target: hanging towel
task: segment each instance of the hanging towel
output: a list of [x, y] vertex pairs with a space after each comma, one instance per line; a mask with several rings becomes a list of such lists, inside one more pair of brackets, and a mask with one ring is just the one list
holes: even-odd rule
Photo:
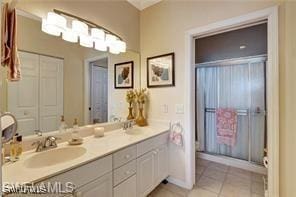
[[182, 128], [181, 123], [177, 122], [179, 123], [176, 123], [172, 125], [171, 126], [169, 138], [170, 138], [170, 142], [178, 146], [183, 146], [183, 126]]
[[11, 81], [19, 81], [21, 76], [20, 69], [20, 65], [17, 48], [17, 26], [16, 9], [9, 11], [8, 7], [8, 3], [4, 4], [2, 9], [1, 36], [1, 65], [3, 66], [7, 66], [8, 68], [8, 79]]
[[8, 65], [10, 54], [10, 49], [8, 45], [9, 41], [8, 22], [8, 3], [5, 3], [2, 7], [2, 13], [1, 30], [1, 65], [4, 66]]
[[216, 110], [216, 116], [217, 136], [217, 142], [220, 144], [225, 144], [230, 146], [234, 146], [236, 144], [237, 130], [237, 113], [235, 109], [232, 109], [220, 108]]

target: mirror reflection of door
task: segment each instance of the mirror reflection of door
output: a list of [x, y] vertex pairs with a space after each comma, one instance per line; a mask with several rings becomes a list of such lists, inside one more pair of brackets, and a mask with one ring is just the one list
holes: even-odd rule
[[90, 67], [91, 91], [91, 105], [90, 112], [91, 122], [94, 123], [100, 123], [107, 122], [108, 120], [108, 58], [104, 58], [90, 63]]
[[29, 52], [19, 52], [22, 69], [22, 79], [18, 82], [8, 82], [8, 111], [15, 115], [19, 125], [18, 130], [23, 135], [32, 135], [36, 129], [45, 132], [52, 131], [58, 129], [60, 116], [63, 114], [63, 60], [60, 58], [51, 57]]

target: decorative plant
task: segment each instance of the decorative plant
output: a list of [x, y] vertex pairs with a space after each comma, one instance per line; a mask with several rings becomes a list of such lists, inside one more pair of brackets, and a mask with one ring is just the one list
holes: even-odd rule
[[138, 103], [139, 107], [139, 113], [137, 118], [136, 121], [139, 126], [146, 126], [147, 124], [147, 122], [143, 115], [143, 107], [147, 99], [147, 90], [146, 88], [142, 88], [138, 90], [135, 90], [136, 102]]
[[127, 90], [126, 96], [126, 100], [129, 104], [130, 108], [132, 105], [132, 104], [135, 100], [136, 95], [135, 94], [133, 90], [129, 90], [128, 92]]
[[126, 96], [126, 100], [129, 104], [129, 113], [127, 119], [128, 120], [134, 119], [133, 113], [133, 109], [132, 105], [135, 101], [135, 96], [136, 96], [133, 90], [129, 90], [128, 92], [127, 90]]
[[138, 90], [135, 90], [136, 100], [139, 105], [141, 105], [138, 107], [142, 108], [143, 107], [143, 103], [144, 105], [147, 98], [147, 90], [146, 88], [142, 88]]

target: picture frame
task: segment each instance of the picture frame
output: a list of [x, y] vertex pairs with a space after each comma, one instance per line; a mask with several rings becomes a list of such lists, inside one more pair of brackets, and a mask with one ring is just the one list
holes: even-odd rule
[[117, 89], [132, 89], [134, 85], [134, 62], [132, 61], [128, 61], [126, 62], [118, 63], [114, 65], [114, 88]]
[[147, 58], [147, 87], [149, 88], [170, 87], [175, 86], [175, 54], [173, 53], [168, 53], [166, 54], [160, 55]]

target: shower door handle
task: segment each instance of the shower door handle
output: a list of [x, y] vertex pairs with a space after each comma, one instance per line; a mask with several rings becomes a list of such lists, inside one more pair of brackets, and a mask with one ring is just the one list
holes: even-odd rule
[[266, 115], [266, 111], [265, 110], [261, 110], [261, 108], [260, 107], [256, 107], [255, 112], [254, 110], [254, 115], [264, 115], [265, 116]]

